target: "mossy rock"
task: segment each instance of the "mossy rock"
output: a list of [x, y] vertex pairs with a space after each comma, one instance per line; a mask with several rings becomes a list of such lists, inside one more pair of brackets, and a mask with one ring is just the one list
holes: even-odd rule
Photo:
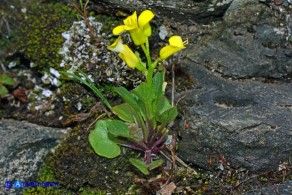
[[74, 192], [89, 192], [96, 189], [99, 192], [110, 192], [114, 193], [121, 192], [126, 192], [130, 186], [134, 183], [133, 171], [132, 173], [133, 168], [128, 160], [129, 158], [137, 155], [136, 153], [129, 151], [113, 159], [109, 159], [98, 156], [91, 147], [88, 141], [88, 136], [93, 127], [88, 128], [88, 124], [86, 125], [78, 126], [71, 131], [70, 135], [56, 150], [50, 163], [57, 180], [61, 183], [62, 186]]
[[58, 3], [52, 4], [40, 4], [36, 3], [26, 14], [26, 20], [24, 20], [21, 31], [21, 34], [19, 42], [20, 48], [28, 59], [33, 62], [35, 67], [42, 71], [47, 70], [51, 67], [58, 69], [61, 61], [61, 57], [58, 53], [63, 44], [64, 40], [61, 34], [68, 29], [76, 19], [76, 11], [69, 7], [63, 4]]

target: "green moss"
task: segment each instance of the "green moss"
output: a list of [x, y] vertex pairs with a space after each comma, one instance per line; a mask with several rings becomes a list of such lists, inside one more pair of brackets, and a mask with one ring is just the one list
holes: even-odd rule
[[62, 36], [62, 32], [66, 31], [72, 24], [72, 23], [76, 18], [76, 11], [65, 5], [58, 3], [54, 4], [36, 4], [29, 10], [27, 14], [21, 30], [20, 47], [23, 51], [26, 57], [33, 62], [35, 67], [42, 71], [47, 69], [51, 67], [58, 69], [59, 65], [61, 61], [61, 57], [58, 53], [63, 44], [64, 40]]
[[25, 191], [24, 195], [35, 194], [106, 194], [109, 192], [116, 194], [125, 194], [128, 190], [129, 186], [133, 183], [133, 173], [129, 172], [132, 168], [128, 161], [128, 155], [132, 156], [137, 155], [128, 150], [127, 155], [123, 155], [114, 159], [108, 159], [97, 156], [91, 148], [88, 143], [87, 137], [90, 130], [86, 128], [88, 125], [78, 126], [71, 131], [69, 137], [57, 147], [54, 154], [48, 155], [45, 161], [45, 164], [40, 171], [36, 180], [34, 181], [43, 182], [51, 181], [56, 182], [60, 182], [60, 185], [56, 187], [46, 187], [48, 188], [41, 187], [29, 188]]
[[117, 26], [122, 24], [122, 21], [116, 18], [116, 17], [104, 15], [96, 15], [95, 17], [96, 21], [101, 22], [103, 25], [102, 31], [106, 33], [106, 34], [110, 34], [112, 33], [112, 29]]
[[105, 84], [101, 86], [101, 90], [103, 94], [111, 95], [109, 96], [111, 97], [119, 97], [116, 91], [115, 92], [115, 87], [117, 87], [112, 85], [106, 84]]
[[[89, 194], [90, 191], [97, 190], [102, 194], [106, 192], [112, 192], [116, 194], [117, 191], [126, 192], [129, 187], [133, 182], [133, 173], [131, 173], [132, 166], [131, 166], [128, 161], [129, 156], [135, 155], [131, 151], [126, 154], [113, 159], [109, 159], [101, 157], [95, 154], [88, 142], [88, 137], [89, 133], [93, 127], [88, 127], [88, 124], [83, 124], [82, 126], [78, 126], [71, 131], [69, 136], [56, 150], [52, 160], [52, 166], [57, 179], [64, 186], [72, 191], [80, 191]], [[87, 122], [91, 123], [92, 121]]]
[[[79, 114], [83, 112], [89, 112], [92, 107], [99, 101], [96, 97], [92, 92], [76, 82], [67, 82], [69, 83], [64, 83], [60, 88], [60, 92], [58, 96], [59, 101], [63, 103], [63, 108], [61, 112], [63, 116], [68, 116], [75, 114]], [[82, 106], [80, 110], [78, 108], [78, 104], [80, 104], [80, 102]]]

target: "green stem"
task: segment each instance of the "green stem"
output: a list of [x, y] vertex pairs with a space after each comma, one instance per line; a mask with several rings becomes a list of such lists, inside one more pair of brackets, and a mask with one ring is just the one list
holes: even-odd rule
[[149, 44], [148, 37], [146, 37], [146, 44], [145, 42], [147, 50], [147, 51], [150, 58], [150, 62], [153, 63], [151, 62], [150, 49]]
[[152, 64], [149, 65], [149, 67], [146, 79], [147, 79], [147, 82], [151, 84], [152, 83], [153, 73], [155, 68], [156, 68], [158, 61], [159, 60], [155, 60]]
[[147, 59], [147, 63], [149, 67], [150, 66], [152, 62], [150, 57], [149, 48], [145, 47], [146, 46], [142, 44], [141, 46], [145, 55]]

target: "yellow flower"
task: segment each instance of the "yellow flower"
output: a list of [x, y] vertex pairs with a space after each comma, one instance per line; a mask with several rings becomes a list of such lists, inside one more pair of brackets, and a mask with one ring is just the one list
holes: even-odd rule
[[187, 43], [187, 41], [183, 42], [181, 37], [179, 36], [171, 36], [169, 40], [169, 45], [168, 45], [164, 47], [160, 50], [160, 59], [163, 60], [167, 58], [177, 52], [185, 48], [185, 46]]
[[133, 41], [134, 41], [135, 45], [140, 45], [144, 44], [147, 40], [147, 36], [148, 38], [151, 34], [151, 27], [149, 23], [152, 19], [153, 19], [154, 15], [150, 10], [145, 10], [140, 14], [138, 18], [137, 17], [136, 11], [130, 16], [126, 18], [123, 22], [124, 22], [124, 25], [122, 25], [118, 26], [113, 29], [113, 33], [114, 35], [118, 35], [122, 33], [124, 31], [129, 31]]
[[121, 37], [118, 37], [118, 38], [112, 45], [108, 46], [108, 49], [112, 51], [120, 53], [117, 55], [131, 68], [135, 68], [140, 63], [138, 58], [137, 57], [130, 48], [126, 45], [122, 43]]

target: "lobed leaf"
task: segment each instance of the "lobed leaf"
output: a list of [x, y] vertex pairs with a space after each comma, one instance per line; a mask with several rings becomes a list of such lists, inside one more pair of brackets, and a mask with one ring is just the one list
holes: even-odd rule
[[96, 124], [95, 129], [90, 133], [89, 137], [89, 141], [91, 145], [94, 150], [98, 155], [103, 156], [107, 158], [114, 158], [118, 156], [121, 152], [120, 148], [117, 143], [110, 139], [108, 135], [108, 131], [107, 128], [108, 122], [104, 120], [99, 120]]

